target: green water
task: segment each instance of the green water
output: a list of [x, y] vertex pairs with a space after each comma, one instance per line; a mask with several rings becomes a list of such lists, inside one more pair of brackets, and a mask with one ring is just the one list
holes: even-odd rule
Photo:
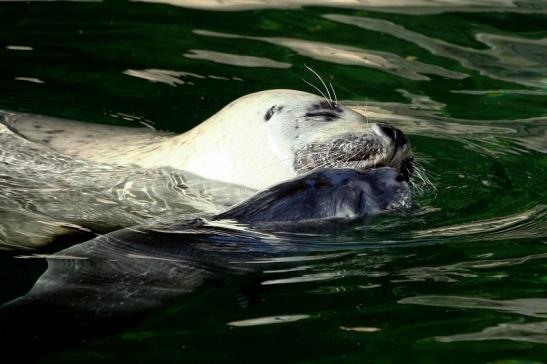
[[[366, 113], [371, 121], [388, 121], [407, 133], [431, 184], [418, 183], [413, 211], [374, 219], [366, 226], [351, 227], [338, 244], [339, 253], [296, 264], [297, 270], [266, 272], [245, 282], [219, 287], [208, 287], [110, 334], [46, 354], [41, 361], [49, 363], [112, 361], [124, 362], [249, 363], [475, 362], [480, 363], [526, 363], [547, 361], [547, 87], [547, 2], [539, 1], [491, 2], [493, 7], [451, 6], [386, 8], [316, 7], [221, 11], [193, 9], [163, 4], [116, 1], [96, 2], [1, 2], [0, 7], [0, 108], [99, 123], [135, 126], [147, 123], [157, 128], [179, 132], [189, 129], [235, 98], [254, 91], [275, 88], [291, 88], [314, 92], [301, 78], [318, 83], [304, 65], [310, 65], [334, 85], [339, 99]], [[5, 302], [26, 292], [47, 265], [42, 259], [17, 259], [21, 252], [7, 252], [0, 255], [1, 302]], [[247, 326], [233, 326], [231, 322], [289, 315], [292, 320], [270, 324], [253, 321]], [[259, 57], [245, 67], [238, 56]]]

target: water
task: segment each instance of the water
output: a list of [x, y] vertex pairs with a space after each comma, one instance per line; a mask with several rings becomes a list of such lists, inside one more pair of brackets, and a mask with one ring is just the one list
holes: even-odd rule
[[[114, 1], [102, 2], [17, 2], [0, 4], [0, 108], [99, 123], [134, 126], [152, 125], [156, 128], [178, 132], [189, 129], [238, 96], [269, 88], [291, 88], [313, 91], [301, 78], [317, 83], [304, 64], [310, 65], [334, 85], [339, 99], [365, 113], [371, 121], [388, 121], [406, 132], [431, 184], [421, 183], [412, 211], [373, 219], [330, 238], [329, 253], [322, 250], [251, 277], [218, 287], [207, 287], [114, 331], [42, 356], [42, 363], [106, 360], [129, 362], [358, 362], [544, 362], [547, 358], [547, 232], [546, 223], [547, 117], [547, 4], [543, 1], [498, 1], [482, 2], [404, 2], [402, 6], [348, 5], [341, 1], [338, 7], [297, 7], [260, 1], [232, 8], [209, 1], [192, 3], [202, 9], [155, 3]], [[52, 252], [53, 247], [31, 252], [12, 251], [1, 253], [2, 303], [25, 293], [47, 266], [44, 259], [23, 259], [19, 257]]]

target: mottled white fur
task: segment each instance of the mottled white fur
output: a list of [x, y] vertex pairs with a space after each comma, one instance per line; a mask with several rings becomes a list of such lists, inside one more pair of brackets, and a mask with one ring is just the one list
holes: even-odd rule
[[[129, 128], [85, 123], [21, 114], [12, 118], [11, 123], [18, 133], [31, 140], [46, 144], [60, 153], [82, 159], [103, 163], [147, 167], [170, 167], [193, 173], [211, 179], [236, 184], [255, 189], [261, 189], [296, 176], [296, 172], [293, 166], [295, 150], [311, 143], [326, 143], [349, 134], [360, 135], [369, 134], [380, 140], [386, 146], [384, 155], [378, 156], [368, 164], [379, 164], [391, 158], [395, 148], [391, 140], [385, 136], [375, 124], [369, 124], [363, 116], [341, 105], [341, 117], [332, 121], [325, 121], [318, 117], [305, 117], [311, 107], [323, 101], [323, 97], [300, 91], [279, 89], [259, 92], [239, 98], [190, 131], [180, 135], [161, 133], [148, 129]], [[272, 106], [279, 108], [268, 121], [265, 115]]]

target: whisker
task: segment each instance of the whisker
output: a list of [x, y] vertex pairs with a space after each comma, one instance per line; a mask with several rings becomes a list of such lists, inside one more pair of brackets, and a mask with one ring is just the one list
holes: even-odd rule
[[329, 85], [333, 93], [335, 100], [335, 101], [334, 105], [337, 106], [338, 106], [338, 101], [336, 93], [333, 86], [332, 87], [332, 83], [329, 82]]
[[368, 98], [365, 98], [365, 104], [364, 115], [367, 125], [369, 124], [369, 120], [367, 115], [368, 105]]
[[326, 101], [330, 103], [328, 99], [325, 95], [319, 88], [308, 81], [306, 79], [302, 78], [302, 82], [303, 81], [307, 84], [311, 86], [321, 94]]
[[414, 171], [413, 175], [415, 179], [410, 181], [411, 186], [420, 194], [426, 191], [426, 186], [436, 194], [437, 188], [432, 181], [432, 178], [427, 174], [431, 174], [422, 165], [423, 163], [427, 163], [429, 160], [420, 158], [420, 159], [413, 162]]
[[332, 97], [326, 84], [320, 75], [314, 70], [310, 67], [305, 64], [303, 65], [310, 71], [320, 80], [324, 87], [327, 92], [327, 94], [329, 97], [329, 103], [331, 106], [332, 108]]

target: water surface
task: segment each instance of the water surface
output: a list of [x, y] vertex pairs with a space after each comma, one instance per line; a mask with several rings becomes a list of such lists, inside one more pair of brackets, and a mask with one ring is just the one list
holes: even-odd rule
[[[189, 129], [234, 99], [247, 93], [272, 88], [291, 88], [314, 92], [302, 79], [318, 83], [304, 65], [310, 65], [334, 85], [339, 100], [366, 114], [371, 122], [389, 122], [407, 132], [428, 182], [417, 183], [413, 210], [374, 218], [329, 239], [329, 253], [322, 250], [282, 263], [276, 270], [265, 270], [241, 287], [240, 281], [223, 287], [208, 287], [121, 329], [45, 355], [41, 361], [50, 363], [107, 361], [212, 363], [219, 362], [321, 362], [327, 363], [388, 362], [544, 362], [547, 357], [547, 190], [547, 7], [544, 1], [431, 2], [427, 1], [395, 2], [389, 6], [367, 2], [302, 1], [303, 7], [293, 2], [189, 2], [168, 0], [143, 2], [7, 2], [0, 4], [0, 108], [98, 123], [133, 126], [150, 125], [158, 129], [181, 132]], [[2, 303], [27, 291], [47, 265], [41, 254], [52, 252], [48, 249], [29, 252], [11, 251], [1, 253]]]

